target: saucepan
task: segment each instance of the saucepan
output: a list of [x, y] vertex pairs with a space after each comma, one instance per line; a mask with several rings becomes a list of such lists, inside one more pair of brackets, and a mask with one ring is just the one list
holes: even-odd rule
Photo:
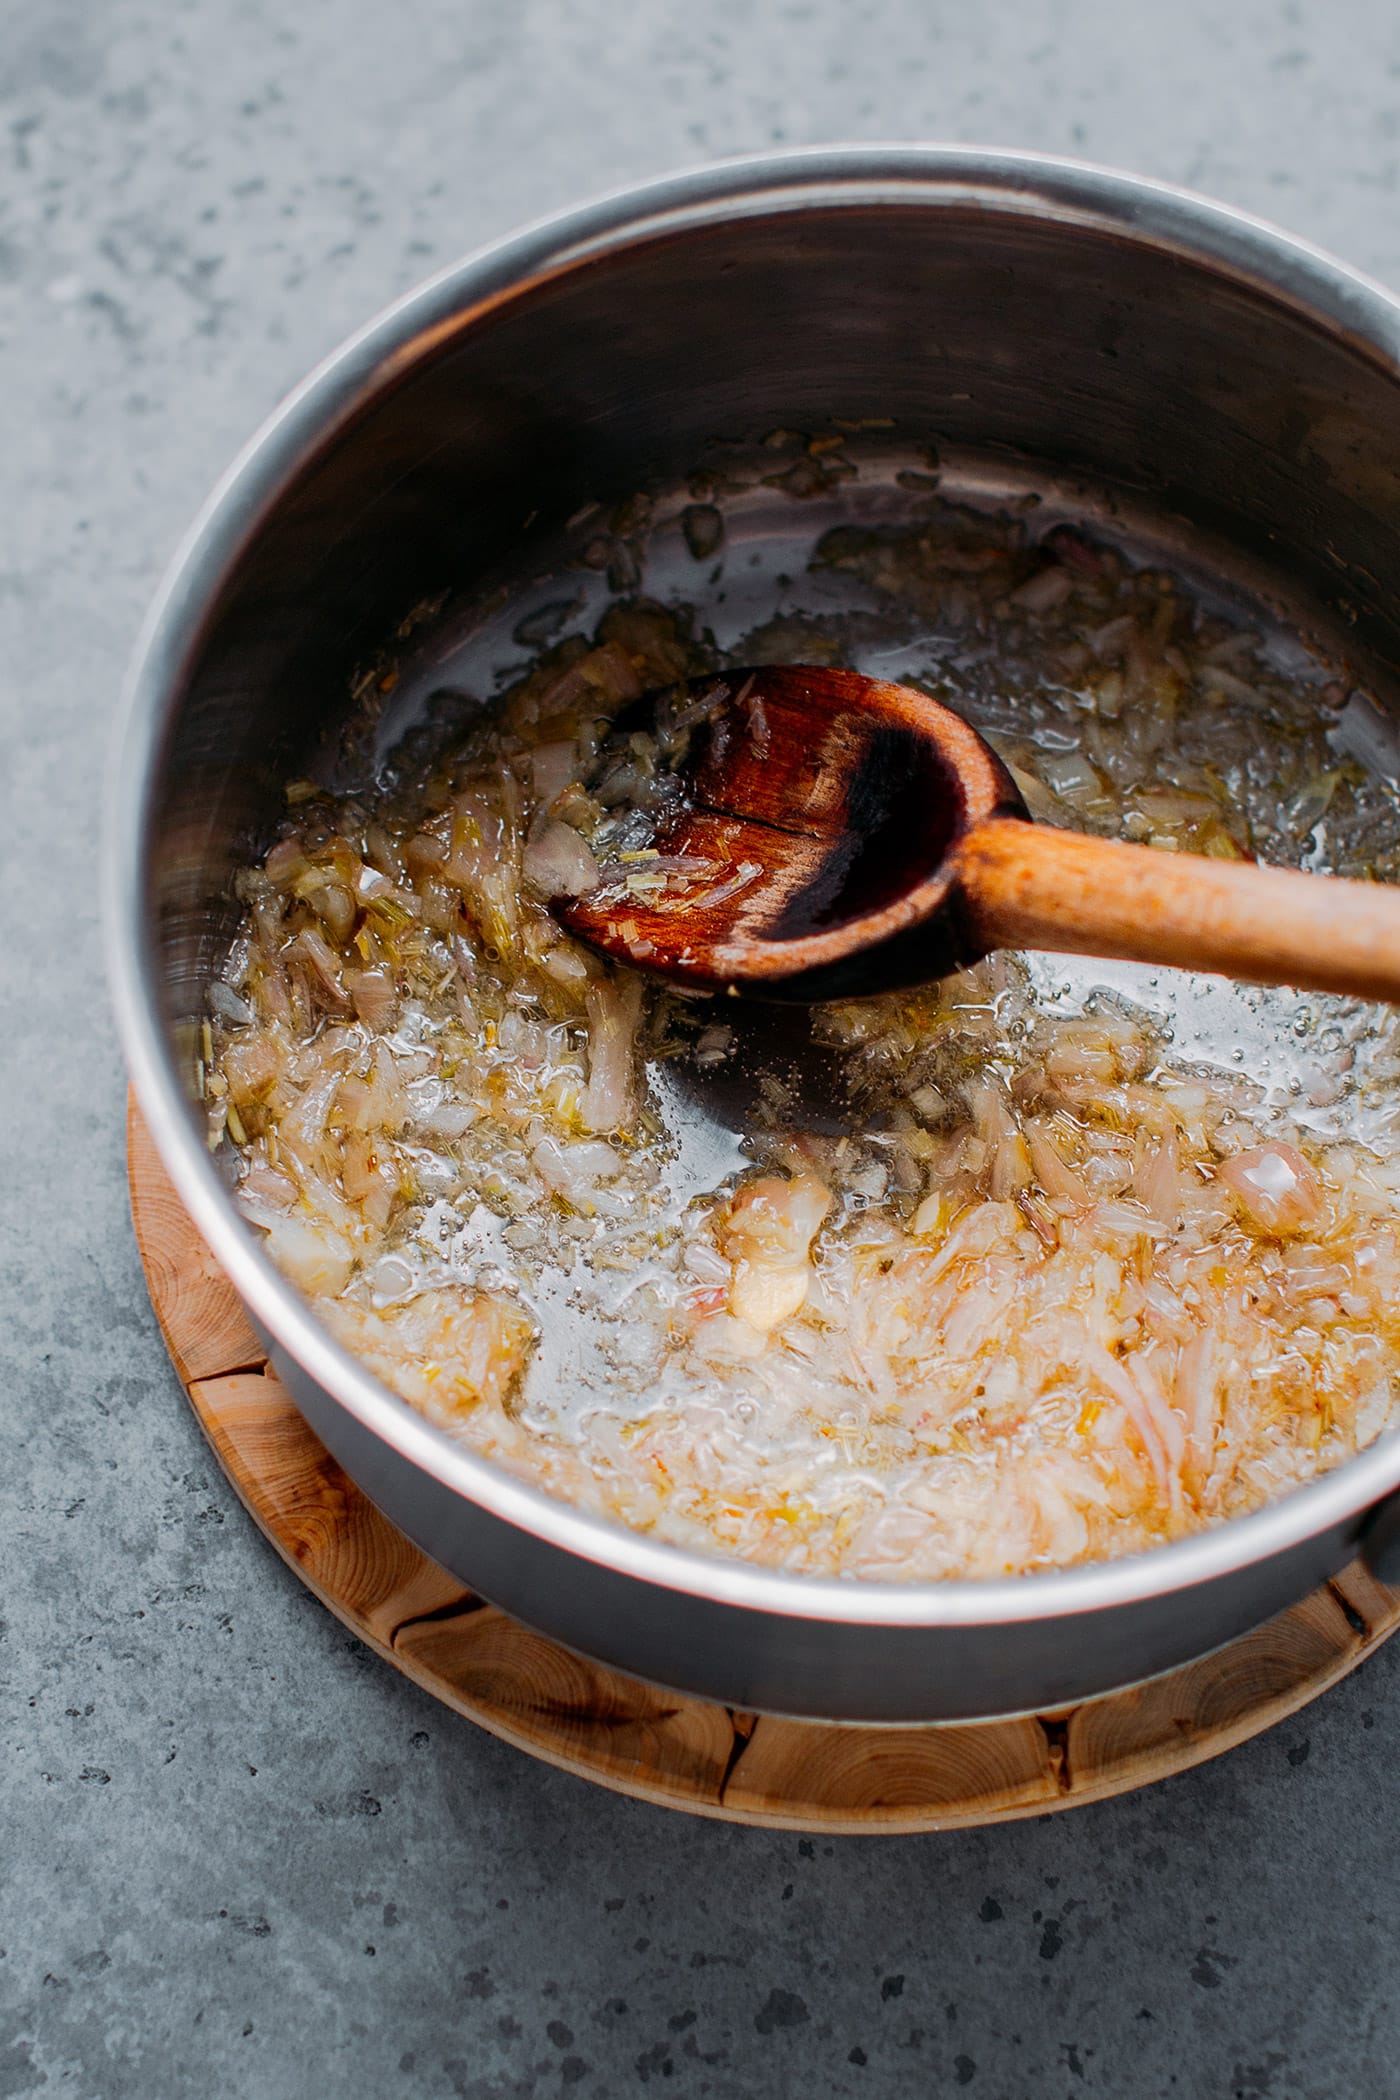
[[157, 1146], [194, 1223], [235, 1284], [297, 1404], [338, 1461], [408, 1536], [482, 1595], [566, 1644], [640, 1677], [744, 1709], [865, 1722], [926, 1722], [1045, 1710], [1178, 1667], [1283, 1610], [1361, 1551], [1378, 1574], [1400, 1576], [1400, 1437], [1389, 1434], [1346, 1464], [1251, 1515], [1128, 1559], [1011, 1579], [917, 1584], [808, 1578], [684, 1551], [584, 1514], [478, 1459], [405, 1405], [334, 1341], [259, 1249], [207, 1148], [193, 1082], [206, 989], [235, 923], [234, 870], [273, 835], [286, 783], [334, 745], [358, 668], [423, 605], [510, 599], [546, 575], [570, 520], [636, 490], [674, 488], [730, 446], [736, 459], [776, 427], [861, 426], [898, 448], [973, 479], [1033, 477], [1154, 525], [1159, 541], [1221, 560], [1298, 620], [1334, 632], [1384, 700], [1400, 658], [1400, 302], [1345, 267], [1252, 219], [1169, 188], [1069, 162], [962, 150], [857, 148], [784, 155], [673, 177], [539, 226], [450, 268], [374, 321], [315, 372], [255, 438], [210, 500], [151, 611], [130, 677], [106, 868], [112, 979], [131, 1076]]

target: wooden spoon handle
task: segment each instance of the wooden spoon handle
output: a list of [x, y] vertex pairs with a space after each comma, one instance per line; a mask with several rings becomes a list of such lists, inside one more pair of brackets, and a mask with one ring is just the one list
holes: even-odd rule
[[1243, 979], [1400, 1002], [1400, 887], [1182, 854], [1065, 831], [1001, 816], [974, 827], [955, 850], [956, 869], [971, 930], [983, 952], [1009, 947], [1098, 955], [1217, 972]]

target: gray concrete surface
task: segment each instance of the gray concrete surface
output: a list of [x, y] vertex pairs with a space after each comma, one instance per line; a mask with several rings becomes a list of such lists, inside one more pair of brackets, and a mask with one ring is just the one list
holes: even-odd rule
[[1400, 1645], [1297, 1721], [1212, 1767], [1122, 1803], [997, 1831], [915, 1840], [812, 1842], [673, 1819], [534, 1766], [436, 1708], [350, 1641], [270, 1555], [210, 1462], [163, 1356], [127, 1228], [121, 1146], [122, 1074], [105, 1011], [91, 846], [115, 690], [145, 600], [210, 480], [287, 385], [361, 316], [461, 249], [606, 186], [727, 152], [845, 136], [954, 138], [1076, 152], [1190, 183], [1267, 214], [1400, 282], [1400, 13], [1362, 0], [1096, 0], [518, 1], [0, 0], [0, 691], [3, 695], [0, 1094], [0, 1513], [0, 2096], [346, 2095], [848, 2094], [1337, 2096], [1400, 2093]]

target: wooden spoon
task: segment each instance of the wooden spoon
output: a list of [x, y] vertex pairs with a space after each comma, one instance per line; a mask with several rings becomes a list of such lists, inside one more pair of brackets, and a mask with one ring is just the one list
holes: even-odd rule
[[1006, 768], [974, 728], [921, 691], [836, 669], [780, 665], [705, 677], [634, 703], [614, 727], [613, 751], [644, 728], [672, 758], [672, 797], [659, 807], [649, 851], [688, 863], [660, 888], [645, 888], [649, 861], [633, 857], [588, 894], [555, 904], [569, 929], [612, 958], [682, 985], [800, 1003], [877, 992], [933, 980], [1002, 946], [1101, 955], [1225, 974], [1244, 979], [1400, 1001], [1400, 889], [1111, 841], [1034, 824]]

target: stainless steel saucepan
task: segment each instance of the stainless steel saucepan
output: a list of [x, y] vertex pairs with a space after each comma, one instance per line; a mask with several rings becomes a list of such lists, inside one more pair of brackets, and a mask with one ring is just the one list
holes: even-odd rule
[[[708, 169], [611, 199], [523, 234], [455, 266], [384, 314], [322, 366], [259, 433], [212, 498], [152, 610], [130, 681], [106, 866], [115, 997], [132, 1076], [157, 1145], [197, 1226], [238, 1288], [306, 1418], [350, 1473], [413, 1540], [490, 1600], [575, 1648], [643, 1677], [743, 1708], [870, 1722], [944, 1720], [1050, 1708], [1178, 1666], [1285, 1608], [1363, 1549], [1379, 1573], [1400, 1575], [1400, 1439], [1393, 1434], [1323, 1479], [1204, 1535], [1118, 1562], [1018, 1579], [910, 1585], [796, 1577], [658, 1544], [548, 1498], [452, 1444], [333, 1342], [241, 1223], [204, 1141], [191, 1081], [205, 990], [233, 926], [232, 870], [269, 841], [287, 779], [304, 770], [347, 709], [351, 674], [421, 601], [536, 585], [582, 506], [642, 488], [678, 488], [718, 441], [754, 442], [773, 427], [892, 421], [890, 443], [939, 449], [952, 484], [1036, 483], [1151, 523], [1166, 547], [1206, 548], [1304, 621], [1334, 631], [1379, 692], [1400, 659], [1400, 302], [1340, 265], [1253, 220], [1166, 188], [1070, 163], [955, 149], [814, 151]], [[769, 527], [752, 513], [755, 560]]]

